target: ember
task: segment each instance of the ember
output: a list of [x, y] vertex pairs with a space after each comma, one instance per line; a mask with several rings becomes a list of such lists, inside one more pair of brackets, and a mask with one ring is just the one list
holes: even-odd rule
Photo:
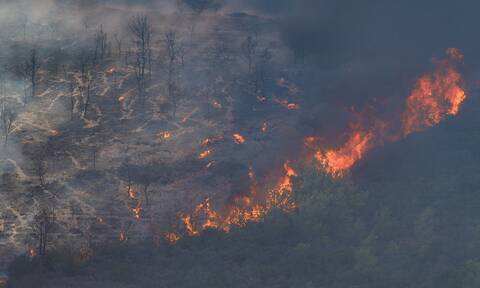
[[210, 156], [212, 152], [211, 150], [204, 150], [206, 151], [202, 151], [199, 155], [198, 158], [200, 159], [204, 159]]
[[172, 133], [168, 131], [163, 132], [159, 133], [159, 136], [165, 140], [167, 140], [171, 138], [172, 137]]
[[235, 143], [241, 145], [239, 144], [244, 144], [246, 140], [245, 139], [241, 134], [237, 133], [236, 133], [232, 136], [233, 138]]

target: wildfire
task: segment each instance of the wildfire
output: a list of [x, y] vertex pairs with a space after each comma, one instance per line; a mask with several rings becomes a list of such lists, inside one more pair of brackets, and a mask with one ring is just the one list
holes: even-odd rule
[[257, 195], [257, 191], [258, 183], [257, 181], [255, 172], [252, 166], [249, 166], [248, 174], [250, 181], [250, 194], [253, 196]]
[[138, 220], [141, 218], [142, 204], [142, 203], [140, 200], [135, 208], [132, 208], [132, 212], [133, 212], [135, 218]]
[[463, 60], [463, 56], [457, 48], [448, 48], [447, 53], [447, 59], [435, 61], [437, 67], [432, 73], [421, 76], [417, 81], [416, 85], [406, 100], [406, 108], [402, 115], [402, 127], [400, 133], [395, 133], [390, 137], [386, 137], [384, 130], [392, 124], [374, 118], [368, 125], [359, 121], [352, 124], [350, 133], [345, 143], [336, 149], [326, 149], [318, 148], [318, 137], [308, 137], [303, 141], [308, 149], [316, 149], [314, 156], [328, 174], [335, 176], [340, 176], [349, 169], [371, 149], [380, 143], [399, 139], [409, 134], [438, 124], [448, 116], [458, 114], [460, 108], [466, 97], [465, 92], [461, 85], [462, 77], [455, 67], [456, 63]]
[[216, 109], [220, 109], [222, 108], [222, 104], [216, 100], [213, 100], [211, 104], [213, 108], [214, 107]]
[[217, 142], [222, 140], [224, 138], [221, 136], [217, 137], [209, 138], [206, 138], [201, 141], [201, 145], [204, 146], [212, 145]]
[[122, 242], [127, 240], [127, 236], [125, 231], [120, 231], [119, 237], [119, 241], [123, 241]]
[[449, 48], [447, 51], [447, 59], [437, 61], [437, 68], [433, 73], [424, 75], [418, 79], [415, 87], [412, 91], [406, 102], [406, 109], [402, 116], [403, 128], [403, 134], [406, 135], [438, 124], [448, 115], [457, 115], [461, 105], [466, 98], [465, 92], [461, 85], [462, 79], [460, 73], [456, 70], [455, 65], [458, 61], [462, 60], [463, 56], [459, 50], [455, 48]]
[[106, 71], [107, 76], [108, 75], [112, 74], [116, 72], [115, 67], [113, 67], [109, 69]]
[[136, 199], [137, 193], [132, 187], [129, 187], [127, 191], [128, 193], [129, 198], [132, 199]]
[[167, 131], [159, 133], [159, 136], [165, 140], [167, 140], [171, 138], [172, 137], [172, 133], [170, 131]]
[[237, 133], [236, 133], [232, 136], [233, 138], [235, 143], [239, 145], [242, 144], [244, 144], [246, 140], [245, 139], [241, 134]]
[[267, 213], [272, 209], [276, 207], [286, 211], [290, 211], [297, 207], [292, 198], [293, 189], [292, 184], [292, 180], [297, 174], [290, 165], [288, 160], [284, 165], [284, 174], [275, 186], [275, 187], [263, 195], [263, 201], [257, 190], [258, 184], [255, 173], [252, 167], [249, 167], [248, 174], [250, 181], [250, 191], [245, 195], [235, 197], [225, 211], [217, 211], [213, 209], [210, 198], [207, 198], [202, 202], [196, 206], [192, 213], [182, 215], [181, 219], [184, 225], [186, 231], [189, 236], [197, 236], [202, 231], [206, 229], [217, 229], [225, 232], [229, 232], [233, 226], [243, 226], [250, 222], [257, 222], [264, 218]]
[[324, 152], [320, 151], [320, 150], [315, 153], [315, 157], [328, 173], [335, 176], [339, 176], [346, 170], [350, 169], [356, 162], [362, 158], [364, 154], [371, 146], [371, 142], [373, 138], [373, 134], [370, 132], [354, 131], [344, 145], [338, 149], [331, 149]]
[[286, 161], [283, 166], [285, 174], [279, 181], [275, 188], [270, 191], [267, 196], [267, 208], [270, 209], [276, 207], [282, 209], [286, 211], [291, 211], [297, 207], [296, 203], [292, 200], [293, 188], [293, 183], [292, 178], [298, 176], [295, 170], [290, 166], [290, 162]]
[[49, 131], [48, 129], [48, 135], [52, 137], [58, 136], [59, 135], [59, 131], [54, 129], [50, 129]]
[[212, 152], [212, 150], [204, 150], [206, 151], [202, 151], [199, 155], [198, 158], [200, 159], [204, 159], [210, 156]]
[[37, 256], [37, 251], [35, 249], [31, 248], [28, 250], [28, 253], [29, 257], [33, 258]]
[[171, 243], [174, 243], [181, 239], [180, 235], [174, 232], [166, 232], [164, 236], [167, 241]]
[[268, 124], [267, 122], [263, 122], [261, 127], [261, 131], [264, 133], [266, 133], [268, 129]]
[[274, 101], [284, 107], [290, 110], [296, 110], [300, 109], [300, 106], [298, 104], [291, 102], [287, 101], [289, 100], [284, 100], [276, 99], [275, 97]]
[[[401, 115], [401, 128], [394, 129], [400, 123], [385, 121], [372, 115], [360, 113], [350, 125], [343, 144], [337, 147], [329, 148], [322, 147], [324, 139], [316, 136], [309, 136], [304, 139], [304, 145], [318, 162], [322, 168], [333, 177], [341, 176], [363, 158], [367, 152], [386, 141], [393, 141], [409, 134], [435, 125], [450, 115], [456, 115], [466, 98], [466, 94], [461, 85], [462, 79], [454, 64], [464, 59], [459, 49], [451, 48], [447, 50], [447, 59], [436, 61], [437, 67], [431, 74], [425, 74], [418, 79], [416, 85], [406, 100], [406, 109]], [[298, 174], [288, 160], [283, 163], [283, 174], [272, 186], [267, 184], [271, 181], [263, 181], [260, 186], [256, 174], [252, 166], [248, 168], [248, 177], [250, 182], [249, 191], [242, 195], [238, 195], [230, 200], [229, 204], [219, 210], [215, 210], [209, 197], [195, 207], [191, 213], [180, 215], [187, 235], [196, 236], [206, 229], [215, 229], [228, 232], [235, 226], [243, 226], [247, 223], [261, 221], [272, 209], [276, 208], [289, 212], [298, 207], [293, 197], [294, 187], [294, 179]], [[298, 104], [274, 98], [274, 101], [291, 110], [295, 110], [300, 108]], [[165, 238], [170, 242], [178, 241], [182, 235], [174, 232], [165, 233]], [[237, 145], [245, 143], [245, 139], [240, 133], [236, 133], [231, 136]], [[212, 150], [205, 150], [199, 154], [199, 159], [203, 159], [211, 155]], [[207, 138], [201, 142], [203, 146], [211, 145], [214, 140]], [[261, 132], [266, 132], [269, 126], [265, 121], [261, 127]], [[284, 79], [280, 79], [278, 83], [282, 87], [287, 85]], [[214, 161], [207, 163], [207, 168], [213, 165]], [[351, 108], [351, 112], [358, 113], [356, 109]]]

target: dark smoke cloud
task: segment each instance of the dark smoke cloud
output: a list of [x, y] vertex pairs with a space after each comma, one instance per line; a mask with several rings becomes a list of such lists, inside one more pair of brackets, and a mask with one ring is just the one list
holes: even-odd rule
[[[480, 39], [476, 30], [480, 25], [480, 20], [477, 16], [480, 5], [478, 1], [463, 1], [459, 3], [447, 0], [401, 1], [388, 0], [384, 1], [326, 0], [301, 0], [290, 2], [291, 9], [283, 13], [280, 29], [283, 41], [300, 61], [312, 66], [315, 72], [305, 76], [306, 95], [310, 98], [310, 104], [329, 103], [325, 112], [331, 111], [331, 105], [345, 107], [352, 105], [362, 107], [373, 102], [385, 104], [384, 110], [398, 110], [414, 84], [417, 77], [431, 70], [433, 58], [442, 58], [447, 47], [456, 47], [465, 53], [465, 67], [466, 77], [475, 72], [478, 62], [475, 52], [480, 51]], [[276, 5], [267, 1], [260, 1], [256, 5], [260, 11], [268, 11], [273, 14], [278, 13]]]

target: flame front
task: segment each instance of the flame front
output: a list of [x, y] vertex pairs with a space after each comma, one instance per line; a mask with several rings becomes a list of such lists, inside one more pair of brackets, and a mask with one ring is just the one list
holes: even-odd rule
[[398, 140], [412, 133], [437, 125], [448, 116], [457, 114], [467, 95], [461, 85], [462, 77], [455, 67], [456, 63], [463, 60], [463, 54], [456, 48], [448, 48], [446, 59], [435, 61], [437, 67], [432, 73], [423, 75], [418, 79], [415, 87], [406, 100], [406, 107], [401, 118], [401, 131], [387, 135], [385, 131], [387, 127], [394, 127], [391, 122], [385, 122], [370, 115], [366, 118], [374, 118], [366, 124], [361, 121], [356, 121], [350, 125], [350, 132], [345, 143], [339, 147], [327, 149], [319, 146], [319, 137], [308, 137], [304, 139], [304, 144], [307, 149], [314, 150], [314, 157], [325, 171], [334, 177], [342, 175], [359, 161], [369, 150], [386, 141]]
[[402, 126], [403, 134], [406, 135], [439, 124], [446, 116], [458, 114], [461, 105], [466, 98], [465, 92], [461, 85], [462, 77], [455, 67], [456, 63], [464, 58], [459, 50], [455, 48], [451, 48], [447, 50], [447, 59], [439, 61], [437, 61], [437, 68], [433, 73], [424, 75], [418, 79], [415, 87], [412, 91], [406, 102], [406, 109], [402, 116], [403, 128]]
[[[465, 92], [461, 85], [462, 77], [455, 68], [454, 64], [464, 59], [459, 49], [451, 48], [447, 50], [447, 59], [436, 61], [437, 66], [433, 73], [420, 76], [415, 87], [407, 98], [405, 111], [401, 115], [401, 129], [391, 129], [399, 126], [397, 122], [384, 121], [374, 115], [360, 115], [352, 122], [344, 143], [336, 148], [323, 148], [323, 138], [312, 136], [304, 138], [304, 146], [325, 171], [333, 177], [341, 176], [350, 169], [372, 149], [386, 141], [398, 140], [413, 132], [433, 126], [439, 123], [449, 115], [456, 115], [466, 98]], [[285, 161], [283, 167], [284, 173], [271, 189], [266, 185], [259, 185], [254, 169], [250, 166], [248, 170], [248, 176], [250, 180], [250, 187], [248, 193], [234, 197], [226, 207], [216, 210], [212, 204], [211, 199], [207, 198], [195, 207], [191, 213], [183, 214], [181, 218], [185, 232], [190, 236], [196, 236], [206, 229], [214, 229], [229, 232], [233, 226], [243, 226], [250, 222], [257, 222], [264, 218], [272, 209], [277, 208], [288, 212], [297, 208], [293, 195], [293, 179], [297, 176], [297, 172], [293, 169], [289, 161]], [[299, 105], [283, 100], [274, 99], [274, 101], [291, 110], [299, 109]], [[164, 235], [169, 242], [174, 242], [180, 240], [181, 234], [174, 232], [170, 232]], [[236, 132], [233, 136], [235, 143], [240, 144], [245, 143], [245, 138]], [[205, 150], [198, 155], [200, 159], [210, 156], [212, 150]], [[211, 145], [214, 140], [208, 138], [202, 141], [203, 146]], [[266, 132], [268, 127], [265, 121], [261, 128], [261, 132]]]
[[258, 192], [258, 183], [256, 177], [255, 172], [251, 166], [249, 167], [248, 174], [250, 181], [250, 191], [245, 195], [235, 197], [227, 208], [219, 211], [215, 210], [212, 206], [210, 198], [206, 198], [204, 201], [197, 205], [191, 213], [182, 215], [181, 219], [188, 236], [197, 236], [202, 231], [206, 229], [217, 229], [225, 232], [229, 232], [233, 226], [243, 226], [250, 222], [257, 222], [263, 219], [272, 209], [277, 208], [287, 211], [294, 210], [297, 206], [293, 199], [293, 177], [297, 176], [296, 172], [291, 166], [289, 161], [286, 161], [283, 166], [284, 170], [284, 174], [277, 183], [274, 188], [261, 195]]
[[315, 153], [315, 158], [324, 168], [330, 175], [339, 176], [346, 170], [350, 169], [357, 161], [361, 159], [366, 152], [371, 148], [371, 143], [374, 135], [370, 132], [354, 131], [349, 137], [346, 143], [338, 149], [330, 149], [325, 152], [320, 151], [320, 150]]

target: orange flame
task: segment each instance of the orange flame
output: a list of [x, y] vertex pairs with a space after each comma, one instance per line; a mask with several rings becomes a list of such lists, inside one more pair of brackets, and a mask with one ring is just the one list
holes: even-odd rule
[[54, 137], [59, 135], [59, 131], [55, 129], [51, 129], [49, 130], [48, 131], [48, 135]]
[[216, 143], [217, 142], [221, 141], [224, 138], [221, 136], [217, 136], [219, 137], [206, 138], [201, 141], [201, 145], [204, 146], [212, 145]]
[[181, 239], [180, 235], [174, 232], [166, 232], [164, 236], [167, 241], [171, 243], [174, 243]]
[[131, 187], [129, 187], [128, 190], [128, 195], [130, 199], [136, 199], [137, 192]]
[[368, 125], [362, 125], [358, 123], [351, 124], [351, 131], [345, 143], [337, 149], [318, 149], [318, 137], [308, 137], [304, 139], [304, 143], [307, 148], [316, 150], [314, 157], [326, 172], [333, 176], [341, 176], [367, 153], [371, 149], [380, 143], [395, 140], [414, 132], [436, 125], [449, 115], [457, 115], [462, 104], [466, 98], [465, 92], [461, 85], [462, 78], [459, 72], [455, 69], [454, 64], [459, 61], [463, 60], [463, 56], [457, 48], [448, 48], [447, 53], [447, 59], [436, 61], [437, 67], [431, 74], [425, 74], [418, 79], [415, 87], [406, 101], [406, 108], [402, 115], [402, 130], [399, 136], [394, 136], [390, 138], [385, 137], [383, 130], [392, 123], [385, 123], [377, 119]]
[[[407, 100], [406, 110], [402, 115], [402, 128], [396, 132], [392, 130], [394, 137], [385, 134], [386, 128], [396, 126], [389, 122], [384, 122], [370, 115], [367, 119], [375, 121], [357, 121], [350, 125], [350, 131], [347, 136], [344, 144], [336, 148], [325, 149], [320, 146], [321, 138], [312, 136], [304, 138], [304, 147], [314, 151], [313, 156], [330, 175], [334, 177], [340, 176], [355, 165], [368, 151], [386, 141], [393, 141], [409, 134], [437, 124], [447, 116], [457, 114], [466, 97], [465, 92], [461, 86], [462, 78], [454, 66], [454, 62], [463, 61], [463, 56], [458, 49], [451, 48], [447, 50], [448, 60], [437, 61], [438, 67], [432, 74], [428, 74], [419, 78], [415, 87]], [[287, 160], [283, 166], [284, 173], [273, 188], [260, 191], [255, 172], [251, 166], [248, 170], [248, 176], [250, 180], [250, 193], [233, 198], [228, 206], [218, 211], [214, 209], [209, 198], [198, 204], [190, 214], [183, 214], [181, 218], [187, 234], [191, 236], [197, 236], [205, 229], [210, 228], [229, 232], [233, 226], [243, 226], [249, 222], [257, 222], [264, 218], [272, 209], [277, 208], [290, 212], [298, 207], [293, 197], [294, 178], [298, 175]], [[282, 100], [274, 99], [274, 101], [289, 109], [300, 109], [297, 104]], [[201, 159], [209, 156], [212, 151], [206, 150], [199, 155]], [[239, 144], [244, 143], [245, 139], [234, 135], [233, 139]], [[212, 143], [210, 139], [205, 139], [201, 145], [208, 145]], [[284, 85], [283, 79], [278, 85]]]
[[366, 151], [371, 147], [371, 142], [374, 135], [370, 132], [354, 131], [349, 137], [348, 141], [343, 146], [336, 150], [332, 149], [323, 152], [319, 150], [315, 154], [316, 159], [325, 169], [329, 174], [339, 176], [346, 170], [350, 169], [357, 161], [361, 159]]
[[448, 48], [447, 53], [448, 58], [437, 62], [437, 68], [433, 73], [424, 75], [419, 78], [415, 87], [412, 91], [406, 102], [406, 109], [402, 116], [403, 131], [403, 135], [407, 135], [438, 124], [448, 115], [454, 115], [458, 114], [461, 105], [466, 98], [465, 92], [461, 85], [462, 79], [461, 75], [455, 68], [454, 64], [464, 58], [459, 50], [455, 48]]
[[287, 101], [289, 100], [284, 100], [276, 99], [275, 97], [274, 101], [284, 107], [290, 110], [296, 110], [300, 109], [300, 105], [299, 105], [295, 103]]
[[172, 137], [172, 133], [170, 131], [167, 131], [159, 133], [159, 136], [165, 140], [167, 140], [171, 138]]
[[127, 240], [127, 236], [125, 231], [120, 231], [119, 237], [119, 241], [123, 241], [122, 242]]
[[135, 208], [132, 208], [132, 212], [133, 212], [135, 218], [138, 220], [141, 218], [142, 204], [142, 203], [140, 200]]
[[280, 179], [275, 188], [270, 191], [267, 196], [267, 208], [270, 209], [276, 207], [282, 209], [286, 211], [290, 211], [296, 208], [297, 204], [292, 200], [293, 192], [293, 183], [292, 178], [298, 176], [295, 170], [290, 166], [290, 162], [286, 161], [284, 164], [285, 175]]
[[235, 197], [232, 202], [224, 212], [215, 211], [212, 207], [210, 198], [207, 198], [202, 202], [196, 206], [192, 213], [182, 215], [181, 219], [184, 225], [186, 231], [189, 236], [197, 236], [202, 231], [206, 229], [216, 229], [229, 232], [233, 226], [243, 226], [250, 222], [257, 222], [264, 218], [267, 213], [272, 209], [276, 207], [289, 212], [297, 207], [292, 198], [293, 190], [292, 178], [298, 175], [287, 160], [284, 165], [285, 175], [277, 182], [276, 186], [265, 194], [263, 200], [259, 197], [257, 189], [258, 183], [256, 179], [255, 172], [252, 167], [249, 167], [248, 175], [251, 183], [250, 188], [250, 192], [246, 195]]
[[205, 138], [207, 139], [202, 140], [202, 145], [205, 146], [210, 145], [212, 142], [213, 141], [209, 138]]
[[235, 143], [239, 145], [242, 144], [244, 144], [246, 140], [245, 139], [241, 134], [237, 133], [236, 133], [232, 136], [233, 138]]
[[210, 156], [212, 152], [211, 150], [204, 150], [206, 151], [202, 151], [199, 155], [198, 158], [200, 159], [204, 159]]

